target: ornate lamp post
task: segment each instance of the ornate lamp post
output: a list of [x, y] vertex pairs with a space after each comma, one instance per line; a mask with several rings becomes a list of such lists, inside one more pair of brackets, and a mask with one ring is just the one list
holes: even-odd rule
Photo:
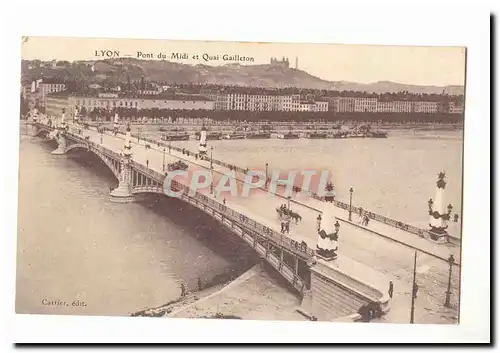
[[428, 211], [430, 219], [429, 221], [430, 233], [432, 239], [436, 240], [442, 236], [447, 234], [448, 222], [450, 220], [453, 207], [451, 204], [445, 207], [444, 199], [445, 187], [446, 187], [445, 174], [443, 171], [438, 174], [438, 179], [436, 183], [436, 196], [434, 200], [432, 198], [428, 200], [429, 211]]
[[333, 214], [333, 207], [328, 207], [323, 210], [323, 214], [325, 221], [324, 225], [321, 225], [321, 218], [319, 217], [317, 218], [318, 224], [318, 240], [316, 248], [316, 255], [320, 258], [326, 261], [330, 261], [334, 259], [338, 256], [338, 244], [340, 225], [337, 219], [333, 225], [332, 223], [335, 218]]
[[349, 192], [350, 192], [350, 196], [349, 211], [349, 215], [348, 217], [349, 221], [352, 221], [352, 196], [354, 191], [352, 187], [350, 187]]
[[451, 254], [448, 259], [449, 269], [448, 284], [445, 301], [444, 306], [449, 307], [451, 307], [450, 301], [451, 293], [451, 284], [452, 268], [455, 261], [454, 256]]

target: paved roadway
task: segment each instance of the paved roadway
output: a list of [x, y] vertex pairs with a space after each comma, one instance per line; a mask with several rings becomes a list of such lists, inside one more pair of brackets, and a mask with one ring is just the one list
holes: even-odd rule
[[[368, 276], [373, 279], [381, 272], [380, 280], [392, 280], [395, 287], [392, 309], [384, 319], [393, 322], [408, 322], [409, 314], [411, 286], [413, 273], [413, 263], [414, 249], [378, 235], [371, 231], [377, 232], [405, 242], [410, 242], [412, 246], [446, 259], [453, 252], [459, 262], [459, 250], [445, 245], [435, 244], [408, 233], [372, 220], [368, 227], [369, 231], [357, 224], [358, 218], [355, 214], [352, 223], [345, 221], [341, 222], [338, 266], [346, 262], [339, 259], [344, 256], [354, 260], [351, 264], [357, 263], [364, 264], [373, 269], [367, 273], [360, 273], [360, 277]], [[448, 278], [448, 264], [434, 256], [419, 252], [417, 262], [417, 282], [420, 288], [416, 304], [416, 322], [452, 322], [457, 314], [456, 309], [444, 309], [443, 306]], [[254, 193], [249, 197], [233, 197], [227, 193], [219, 195], [219, 199], [226, 197], [228, 207], [244, 213], [267, 226], [280, 232], [280, 223], [275, 208], [288, 201], [280, 197], [261, 190]], [[316, 225], [317, 211], [311, 208], [292, 203], [291, 209], [302, 216], [302, 221], [297, 224], [292, 222], [289, 236], [294, 240], [306, 242], [310, 248], [315, 249], [317, 240]], [[133, 160], [145, 165], [147, 159], [151, 169], [162, 173], [163, 157], [163, 150], [152, 144], [150, 149], [143, 148], [144, 142], [134, 138], [132, 142]], [[190, 165], [190, 170], [202, 168], [210, 169], [210, 162], [197, 160], [172, 150], [170, 155], [166, 147], [165, 165], [182, 159]], [[102, 134], [103, 145], [116, 151], [123, 149], [125, 137], [118, 135]], [[452, 275], [452, 306], [458, 308], [459, 267], [454, 265]], [[309, 197], [302, 197], [301, 201], [317, 209], [322, 209], [327, 204]], [[101, 134], [92, 130], [85, 130], [83, 135], [89, 135], [92, 142], [100, 143]], [[225, 168], [214, 164], [214, 181], [219, 179], [218, 173], [225, 173]], [[348, 220], [347, 211], [335, 208], [337, 217], [342, 220]], [[201, 192], [209, 195], [208, 188]], [[241, 174], [236, 178], [244, 178]], [[354, 273], [356, 268], [350, 268]], [[359, 268], [366, 270], [365, 266]]]

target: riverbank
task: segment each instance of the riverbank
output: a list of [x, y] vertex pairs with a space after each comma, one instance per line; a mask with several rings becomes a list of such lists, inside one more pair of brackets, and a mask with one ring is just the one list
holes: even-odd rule
[[224, 318], [258, 320], [274, 320], [305, 321], [309, 320], [296, 311], [300, 304], [300, 298], [288, 289], [280, 279], [262, 269], [260, 265], [256, 265], [234, 280], [226, 283], [207, 288], [195, 293], [191, 293], [177, 300], [168, 303], [163, 306], [146, 310], [134, 314], [131, 316], [141, 316], [183, 318]]

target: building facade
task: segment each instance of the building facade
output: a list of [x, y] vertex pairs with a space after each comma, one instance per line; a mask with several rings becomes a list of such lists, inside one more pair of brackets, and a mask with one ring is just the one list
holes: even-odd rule
[[463, 105], [459, 105], [454, 102], [449, 102], [448, 107], [448, 109], [449, 113], [458, 114], [463, 114], [464, 112], [464, 107]]
[[412, 102], [413, 104], [413, 112], [418, 113], [437, 113], [438, 111], [438, 102], [428, 102], [420, 101], [418, 102]]
[[253, 94], [230, 93], [228, 94], [215, 94], [207, 95], [214, 100], [214, 110], [248, 111], [328, 111], [328, 102], [324, 101], [304, 101], [300, 95], [277, 95], [261, 94], [263, 95]]
[[64, 107], [68, 114], [74, 114], [77, 107], [81, 111], [84, 107], [86, 112], [90, 112], [96, 108], [102, 108], [108, 110], [112, 110], [118, 108], [153, 109], [151, 108], [176, 110], [214, 110], [214, 101], [205, 98], [188, 96], [189, 98], [179, 95], [174, 99], [154, 98], [126, 97], [111, 93], [102, 93], [97, 96], [71, 95], [48, 95], [46, 109], [48, 115], [56, 115], [61, 113]]
[[353, 98], [355, 99], [354, 104], [354, 112], [376, 112], [377, 110], [377, 105], [378, 99], [376, 98]]
[[66, 117], [69, 117], [67, 113], [72, 114], [74, 113], [74, 107], [71, 107], [69, 101], [68, 96], [54, 96], [48, 95], [46, 98], [45, 107], [45, 111], [48, 116], [60, 116], [64, 110], [65, 114], [66, 112]]
[[42, 108], [46, 106], [47, 95], [52, 93], [61, 92], [66, 90], [66, 85], [63, 81], [59, 80], [51, 79], [46, 79], [42, 78], [37, 80], [32, 81], [31, 84], [24, 85], [22, 88], [22, 92], [23, 98], [27, 101], [30, 109], [36, 108], [34, 107]]
[[357, 98], [347, 97], [334, 97], [336, 98], [333, 98], [334, 113], [350, 112], [354, 112], [356, 101]]

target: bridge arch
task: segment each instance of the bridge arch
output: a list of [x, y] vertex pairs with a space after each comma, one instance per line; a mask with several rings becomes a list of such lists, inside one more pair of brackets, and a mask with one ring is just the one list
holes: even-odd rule
[[51, 132], [51, 130], [50, 129], [37, 127], [35, 131], [34, 137], [40, 137], [49, 135]]
[[119, 160], [118, 162], [102, 153], [86, 144], [80, 143], [70, 144], [65, 150], [65, 154], [73, 150], [80, 149], [91, 152], [102, 160], [111, 171], [118, 181], [120, 178], [120, 173]]

